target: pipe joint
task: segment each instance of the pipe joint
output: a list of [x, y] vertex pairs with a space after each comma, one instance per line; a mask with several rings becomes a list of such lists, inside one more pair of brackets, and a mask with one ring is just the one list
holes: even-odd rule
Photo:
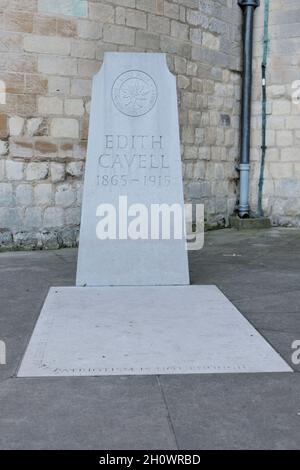
[[250, 166], [250, 164], [248, 163], [240, 163], [238, 167], [239, 171], [242, 172], [244, 171], [249, 172]]
[[255, 8], [260, 6], [260, 0], [238, 0], [238, 4], [243, 10], [246, 7], [251, 6]]
[[240, 193], [239, 210], [239, 214], [241, 218], [248, 217], [249, 215], [249, 205], [248, 201], [249, 193], [249, 176], [250, 164], [246, 163], [242, 163], [239, 165], [240, 177]]

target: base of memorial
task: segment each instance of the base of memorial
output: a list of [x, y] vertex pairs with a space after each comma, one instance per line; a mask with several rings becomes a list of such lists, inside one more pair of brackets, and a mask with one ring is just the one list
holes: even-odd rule
[[18, 377], [51, 376], [91, 376], [114, 375], [178, 374], [207, 373], [278, 372], [291, 372], [292, 370], [286, 363], [240, 313], [216, 286], [161, 286], [157, 287], [51, 287], [18, 373]]

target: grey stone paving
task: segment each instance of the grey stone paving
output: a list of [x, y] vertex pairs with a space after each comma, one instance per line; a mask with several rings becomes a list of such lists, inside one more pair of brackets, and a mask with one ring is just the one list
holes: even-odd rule
[[300, 338], [300, 231], [295, 229], [274, 228], [269, 230], [239, 232], [229, 229], [207, 233], [204, 250], [190, 253], [190, 265], [192, 281], [198, 284], [216, 284], [295, 370], [295, 374], [233, 374], [169, 376], [17, 379], [15, 375], [28, 342], [49, 287], [56, 285], [75, 285], [76, 250], [71, 249], [55, 251], [0, 253], [0, 339], [5, 340], [7, 347], [7, 366], [0, 366], [0, 449], [186, 449], [300, 449], [300, 366], [291, 364], [291, 342]]

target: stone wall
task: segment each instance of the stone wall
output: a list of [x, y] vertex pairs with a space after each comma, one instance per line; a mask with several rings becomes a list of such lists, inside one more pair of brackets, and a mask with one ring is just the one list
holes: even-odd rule
[[87, 139], [92, 76], [99, 70], [105, 51], [150, 51], [167, 53], [169, 68], [177, 77], [184, 176], [186, 199], [204, 202], [207, 224], [211, 226], [224, 225], [235, 207], [237, 178], [235, 163], [238, 156], [240, 80], [240, 38], [241, 12], [235, 0], [59, 0], [0, 0], [1, 57], [0, 61], [1, 85], [6, 87], [6, 102], [0, 105], [0, 246], [20, 248], [54, 248], [76, 244], [80, 219], [82, 185]]
[[[281, 225], [289, 225], [300, 226], [300, 54], [300, 0], [270, 0], [269, 27], [269, 48], [267, 62], [267, 145], [263, 192], [263, 202], [264, 214], [271, 217], [273, 223]], [[265, 0], [261, 0], [261, 7], [256, 10], [254, 38], [254, 73], [255, 77], [253, 95], [253, 126], [251, 160], [251, 188], [250, 195], [251, 207], [254, 213], [257, 209], [258, 185], [261, 157], [261, 68], [263, 44], [263, 29]]]

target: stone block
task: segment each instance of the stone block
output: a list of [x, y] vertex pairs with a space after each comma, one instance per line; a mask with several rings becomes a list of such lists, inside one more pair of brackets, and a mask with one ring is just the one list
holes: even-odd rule
[[274, 183], [275, 189], [275, 193], [279, 200], [281, 198], [300, 198], [300, 181], [295, 179], [282, 179], [280, 180], [275, 180]]
[[135, 41], [135, 32], [134, 30], [124, 26], [114, 25], [108, 23], [104, 25], [103, 32], [103, 37], [105, 42], [113, 43], [123, 45], [134, 45]]
[[193, 129], [190, 125], [189, 127], [183, 127], [181, 131], [181, 139], [182, 143], [187, 144], [194, 144], [195, 134], [194, 127]]
[[190, 79], [183, 75], [178, 75], [177, 80], [178, 88], [180, 89], [184, 89], [188, 88], [190, 84]]
[[32, 158], [32, 157], [34, 153], [33, 145], [31, 141], [24, 140], [20, 140], [14, 141], [11, 140], [9, 144], [10, 156], [13, 157], [18, 157], [26, 159]]
[[283, 85], [269, 85], [267, 88], [267, 92], [269, 99], [273, 99], [284, 98], [286, 93], [285, 86]]
[[[4, 207], [8, 207], [13, 205], [13, 191], [12, 184], [10, 183], [6, 183], [2, 182], [4, 183], [0, 183], [0, 196], [1, 206]], [[3, 227], [3, 223], [1, 220], [1, 227]]]
[[110, 3], [120, 6], [125, 7], [135, 8], [136, 4], [136, 0], [111, 0]]
[[65, 164], [61, 163], [51, 162], [50, 167], [50, 174], [52, 182], [55, 183], [59, 182], [64, 181], [65, 177]]
[[81, 177], [83, 173], [83, 162], [79, 162], [79, 161], [77, 162], [71, 162], [66, 165], [66, 174], [73, 177]]
[[187, 70], [187, 62], [185, 58], [180, 57], [176, 56], [174, 59], [174, 63], [175, 71], [178, 73], [182, 74], [186, 74]]
[[191, 30], [190, 28], [190, 38], [191, 42], [197, 44], [201, 44], [202, 42], [202, 31], [200, 29], [196, 28], [192, 28]]
[[79, 59], [78, 62], [78, 74], [80, 77], [91, 78], [98, 72], [101, 67], [101, 61], [97, 60], [85, 59]]
[[164, 15], [170, 18], [177, 20], [179, 20], [180, 12], [180, 8], [178, 4], [172, 3], [166, 0], [164, 2]]
[[289, 115], [291, 111], [291, 102], [287, 100], [274, 100], [272, 104], [272, 111], [274, 115], [280, 115], [282, 116]]
[[6, 156], [8, 154], [9, 150], [9, 145], [8, 141], [6, 141], [0, 140], [0, 156]]
[[73, 19], [59, 18], [58, 16], [57, 21], [57, 35], [63, 37], [67, 37], [72, 38], [76, 36], [77, 34], [77, 24], [76, 20], [72, 18]]
[[11, 160], [7, 160], [6, 163], [6, 176], [8, 180], [15, 181], [22, 180], [24, 176], [24, 163], [16, 161]]
[[195, 160], [198, 158], [198, 147], [194, 146], [185, 146], [185, 150], [184, 154], [186, 159], [190, 159]]
[[61, 246], [66, 247], [75, 247], [77, 243], [77, 239], [78, 231], [79, 230], [74, 227], [66, 227], [59, 232], [58, 237], [59, 237]]
[[58, 115], [63, 114], [63, 102], [60, 98], [56, 97], [39, 97], [38, 100], [38, 112], [43, 115]]
[[69, 99], [65, 100], [65, 112], [67, 115], [82, 116], [84, 113], [84, 103], [82, 99]]
[[204, 143], [204, 129], [200, 128], [196, 128], [195, 131], [195, 144], [197, 144], [199, 145]]
[[170, 20], [167, 18], [159, 16], [149, 14], [148, 17], [148, 30], [155, 33], [162, 34], [169, 34], [170, 30]]
[[38, 58], [38, 71], [43, 74], [56, 75], [65, 76], [69, 77], [70, 76], [76, 76], [77, 72], [77, 59], [70, 57], [64, 57], [44, 55], [40, 55]]
[[146, 29], [147, 25], [147, 19], [146, 14], [140, 11], [134, 10], [127, 10], [126, 15], [126, 25], [132, 27], [134, 27], [140, 29]]
[[56, 94], [69, 95], [70, 93], [70, 79], [66, 77], [54, 76], [48, 78], [48, 90], [50, 94]]
[[31, 232], [21, 231], [14, 234], [13, 237], [14, 246], [18, 249], [25, 250], [33, 250], [37, 248], [38, 246], [39, 240], [38, 233], [34, 232]]
[[32, 33], [33, 29], [33, 16], [31, 12], [19, 11], [12, 11], [6, 10], [4, 14], [4, 18], [3, 18], [6, 30], [11, 31], [23, 33]]
[[202, 37], [202, 46], [209, 49], [218, 50], [220, 47], [220, 38], [208, 32], [204, 31], [203, 30]]
[[14, 116], [10, 118], [9, 119], [9, 134], [12, 136], [19, 136], [23, 133], [24, 123], [25, 122], [24, 118], [23, 118], [19, 116]]
[[55, 35], [56, 33], [56, 27], [57, 23], [56, 22], [56, 18], [51, 18], [34, 15], [33, 20], [33, 33], [38, 34], [51, 35]]
[[64, 218], [64, 209], [60, 207], [50, 207], [45, 209], [43, 222], [43, 226], [46, 227], [52, 228], [53, 227], [59, 227], [63, 226], [65, 221]]
[[41, 117], [36, 117], [38, 118], [31, 118], [27, 120], [26, 125], [26, 134], [30, 136], [42, 136], [47, 135], [48, 129], [47, 124], [47, 120]]
[[187, 41], [189, 38], [189, 26], [184, 24], [180, 22], [175, 20], [171, 20], [171, 36], [183, 41]]
[[72, 138], [77, 139], [79, 136], [79, 124], [77, 120], [76, 119], [68, 118], [70, 119], [64, 118], [54, 118], [51, 123], [50, 127], [50, 131], [51, 135], [52, 136], [56, 138]]
[[29, 207], [25, 209], [25, 210], [23, 222], [23, 227], [25, 230], [29, 230], [36, 229], [40, 228], [42, 223], [42, 212], [41, 208], [37, 207]]
[[52, 202], [52, 185], [48, 183], [40, 183], [42, 184], [37, 184], [34, 188], [34, 196], [35, 204], [38, 206], [50, 206]]
[[83, 19], [82, 19], [78, 21], [77, 26], [78, 36], [83, 39], [89, 39], [96, 40], [101, 38], [102, 37], [103, 29], [103, 25], [97, 21], [91, 21]]
[[260, 229], [272, 228], [271, 227], [271, 223], [270, 218], [265, 217], [253, 218], [243, 218], [243, 219], [238, 216], [231, 216], [230, 219], [230, 226], [238, 230]]
[[47, 54], [64, 55], [66, 56], [70, 54], [71, 48], [71, 42], [69, 38], [56, 37], [52, 36], [36, 35], [28, 35], [24, 37], [24, 51], [42, 54]]
[[72, 43], [72, 50], [71, 55], [74, 57], [83, 58], [94, 59], [96, 54], [96, 48], [94, 42], [83, 40], [77, 40]]
[[272, 178], [277, 179], [293, 178], [293, 164], [288, 162], [282, 163], [274, 162], [270, 162], [267, 167]]
[[[191, 75], [195, 75], [197, 72], [197, 65], [195, 64], [190, 63], [192, 62], [187, 62], [187, 72], [186, 72], [188, 76]], [[195, 90], [194, 81], [195, 80], [193, 77], [192, 82], [192, 90]], [[193, 67], [190, 66], [193, 65]]]
[[281, 147], [285, 147], [290, 146], [293, 144], [293, 135], [292, 131], [279, 131], [279, 129], [276, 133], [276, 144]]
[[48, 163], [44, 162], [32, 162], [27, 165], [26, 174], [26, 179], [29, 181], [43, 180], [47, 178], [48, 177], [49, 167]]
[[68, 184], [65, 184], [67, 183], [57, 186], [55, 196], [55, 203], [57, 206], [68, 207], [75, 203], [76, 199], [76, 193], [72, 187]]
[[11, 231], [20, 230], [21, 230], [23, 226], [23, 207], [22, 209], [15, 207], [0, 207], [0, 214], [1, 226], [8, 229], [8, 227]]
[[160, 0], [136, 0], [136, 7], [137, 9], [156, 14], [163, 14], [163, 2]]
[[3, 181], [5, 178], [5, 161], [4, 159], [0, 159], [0, 181]]
[[69, 225], [79, 225], [80, 223], [81, 211], [81, 207], [71, 207], [65, 209], [65, 216], [66, 224]]
[[104, 24], [109, 23], [113, 23], [114, 21], [114, 10], [113, 6], [109, 5], [104, 2], [98, 3], [94, 3], [90, 2], [89, 7], [89, 16], [92, 20], [96, 20], [103, 23]]
[[203, 27], [203, 21], [207, 18], [207, 26], [206, 24], [207, 28], [209, 23], [207, 17], [201, 13], [198, 11], [187, 9], [186, 16], [187, 22], [193, 26], [198, 26], [202, 25]]
[[[58, 237], [58, 235], [56, 231], [52, 231], [44, 230], [40, 233], [40, 242], [44, 249], [48, 250], [52, 250], [60, 248], [60, 243]], [[52, 216], [53, 215], [49, 216], [50, 213], [48, 213], [47, 217], [51, 217], [49, 219], [50, 222], [52, 220]], [[48, 226], [51, 227], [53, 226]]]
[[19, 184], [16, 189], [16, 201], [17, 205], [24, 206], [29, 206], [32, 204], [33, 200], [33, 189], [31, 185], [32, 184]]
[[1, 249], [3, 250], [11, 248], [13, 245], [13, 237], [11, 231], [6, 229], [1, 229], [0, 227], [0, 251]]
[[87, 97], [85, 96], [90, 97], [91, 95], [91, 84], [92, 84], [91, 80], [81, 79], [72, 79], [71, 86], [71, 94], [74, 96]]
[[159, 48], [160, 40], [159, 35], [152, 33], [144, 31], [137, 31], [136, 34], [136, 44], [138, 47], [153, 50], [151, 49], [155, 50]]
[[286, 125], [286, 129], [295, 130], [300, 130], [300, 123], [299, 116], [286, 116], [285, 119]]
[[193, 177], [199, 179], [204, 179], [205, 175], [206, 167], [206, 162], [204, 161], [199, 161], [199, 160], [195, 162], [193, 168]]

